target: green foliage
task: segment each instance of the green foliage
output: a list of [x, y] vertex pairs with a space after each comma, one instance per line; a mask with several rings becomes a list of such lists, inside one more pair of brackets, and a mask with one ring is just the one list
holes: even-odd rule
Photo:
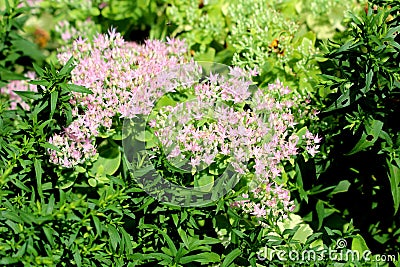
[[126, 195], [122, 181], [115, 176], [108, 187], [93, 192], [77, 187], [65, 191], [57, 188], [57, 170], [48, 161], [46, 150], [53, 147], [47, 142], [48, 138], [70, 122], [72, 116], [69, 98], [71, 91], [88, 92], [86, 88], [66, 83], [73, 68], [71, 59], [64, 67], [58, 70], [52, 65], [48, 68], [42, 69], [34, 65], [40, 79], [30, 83], [39, 85], [38, 92], [19, 92], [20, 97], [31, 106], [28, 111], [19, 107], [15, 110], [9, 110], [6, 103], [2, 103], [2, 111], [0, 115], [0, 158], [1, 213], [0, 220], [0, 263], [5, 264], [20, 263], [28, 266], [39, 265], [53, 266], [59, 264], [63, 266], [86, 266], [96, 263], [107, 267], [112, 263], [122, 267], [121, 258], [132, 250], [130, 237], [120, 225], [126, 211]]
[[27, 40], [21, 36], [21, 31], [28, 17], [29, 9], [26, 7], [17, 7], [18, 1], [9, 0], [5, 0], [4, 3], [0, 3], [0, 87], [3, 87], [6, 83], [6, 81], [26, 78], [21, 74], [24, 70], [27, 67], [33, 62], [40, 64], [44, 61], [44, 56], [37, 46], [37, 45]]
[[278, 10], [280, 10], [285, 16], [289, 17], [298, 16], [297, 21], [300, 21], [300, 27], [305, 27], [317, 34], [318, 39], [324, 40], [329, 39], [333, 39], [337, 37], [338, 33], [342, 33], [346, 30], [347, 26], [346, 11], [354, 11], [360, 9], [360, 1], [350, 1], [328, 0], [304, 0], [300, 1], [290, 0], [285, 0], [283, 1], [275, 1]]
[[[326, 98], [322, 100], [325, 112], [321, 115], [324, 134], [326, 141], [323, 149], [327, 158], [319, 162], [317, 167], [321, 175], [321, 179], [329, 177], [337, 181], [346, 178], [351, 184], [348, 197], [361, 196], [364, 201], [357, 201], [348, 207], [349, 211], [342, 211], [343, 215], [356, 217], [365, 214], [371, 214], [365, 221], [355, 220], [356, 225], [369, 234], [369, 240], [375, 242], [375, 246], [380, 247], [384, 244], [392, 249], [398, 250], [395, 237], [399, 235], [391, 230], [399, 227], [398, 212], [400, 203], [399, 194], [400, 186], [398, 178], [399, 156], [399, 128], [395, 120], [399, 116], [398, 101], [400, 84], [399, 65], [400, 40], [399, 5], [394, 3], [389, 7], [370, 6], [366, 11], [359, 14], [352, 13], [350, 27], [346, 33], [349, 37], [345, 40], [337, 42], [330, 41], [325, 44], [325, 55], [328, 60], [321, 65], [324, 71], [320, 88], [320, 95], [328, 94]], [[331, 204], [343, 205], [334, 201]]]
[[[0, 88], [13, 79], [25, 79], [22, 73], [35, 68], [39, 78], [30, 84], [39, 86], [38, 92], [21, 92], [17, 93], [31, 108], [10, 110], [7, 97], [0, 97], [0, 264], [15, 266], [138, 266], [148, 265], [167, 266], [335, 266], [379, 266], [380, 263], [360, 261], [340, 262], [327, 258], [311, 261], [282, 260], [276, 253], [315, 251], [337, 249], [339, 237], [350, 242], [341, 252], [355, 251], [362, 253], [372, 250], [372, 259], [399, 251], [400, 162], [399, 158], [400, 140], [397, 119], [399, 115], [399, 57], [400, 47], [399, 0], [375, 0], [365, 13], [352, 13], [348, 31], [345, 11], [360, 4], [333, 0], [271, 1], [227, 1], [221, 0], [201, 1], [155, 0], [133, 1], [43, 1], [35, 8], [17, 7], [18, 1], [0, 0]], [[290, 221], [273, 225], [273, 229], [259, 227], [251, 216], [240, 212], [230, 205], [247, 189], [243, 180], [221, 200], [202, 208], [183, 208], [160, 204], [134, 183], [122, 153], [120, 128], [97, 139], [98, 156], [93, 162], [68, 170], [48, 163], [47, 149], [56, 149], [47, 141], [71, 122], [70, 92], [91, 93], [86, 88], [68, 83], [73, 66], [71, 61], [59, 70], [53, 65], [41, 69], [46, 57], [35, 42], [34, 33], [39, 26], [50, 32], [52, 39], [46, 48], [52, 51], [62, 42], [61, 35], [65, 29], [77, 28], [73, 38], [80, 34], [90, 39], [96, 31], [105, 31], [112, 25], [129, 40], [172, 37], [185, 38], [195, 59], [259, 68], [262, 72], [259, 81], [262, 86], [278, 78], [297, 90], [311, 96], [324, 111], [319, 124], [307, 127], [323, 131], [324, 143], [320, 157], [316, 161], [300, 156], [282, 169], [282, 181], [289, 184], [300, 216], [292, 216]], [[173, 168], [161, 161], [162, 171], [172, 181], [180, 180]], [[211, 175], [196, 177], [194, 186], [209, 184]], [[324, 44], [325, 58], [317, 54], [320, 39], [334, 38]], [[301, 140], [306, 130], [305, 126], [296, 132]], [[54, 30], [56, 23], [67, 20], [67, 24]], [[218, 175], [220, 166], [210, 168]], [[36, 17], [28, 19], [31, 12]]]
[[164, 0], [168, 5], [165, 13], [166, 17], [151, 29], [150, 34], [151, 38], [162, 38], [168, 36], [184, 38], [196, 60], [213, 61], [249, 68], [258, 67], [262, 75], [259, 81], [266, 82], [272, 82], [278, 78], [293, 88], [306, 94], [314, 91], [318, 80], [316, 76], [320, 73], [318, 59], [314, 56], [317, 52], [317, 39], [323, 39], [334, 36], [337, 31], [344, 31], [346, 27], [345, 10], [349, 8], [354, 8], [358, 4], [334, 0], [310, 1], [271, 1], [267, 3], [263, 1], [225, 1], [221, 0], [209, 1], [186, 1]]
[[[125, 0], [86, 1], [76, 0], [72, 1], [60, 0], [53, 1], [45, 0], [38, 4], [44, 14], [49, 14], [53, 22], [53, 29], [56, 29], [55, 34], [59, 42], [64, 43], [65, 40], [61, 40], [62, 36], [67, 33], [74, 39], [84, 35], [90, 38], [97, 32], [105, 32], [112, 27], [117, 28], [119, 33], [123, 34], [126, 40], [141, 40], [148, 36], [149, 26], [156, 24], [159, 19], [159, 15], [165, 8], [162, 1], [156, 0], [127, 1]], [[39, 21], [47, 18], [42, 15], [37, 17]], [[85, 30], [81, 29], [85, 26]]]
[[297, 91], [306, 94], [314, 91], [317, 76], [320, 72], [318, 64], [315, 57], [316, 50], [315, 46], [316, 38], [315, 33], [300, 28], [297, 21], [293, 17], [288, 18], [276, 10], [273, 5], [267, 5], [262, 1], [239, 1], [229, 6], [228, 11], [232, 21], [232, 27], [230, 36], [228, 37], [229, 43], [235, 48], [235, 52], [233, 56], [233, 64], [240, 66], [253, 67], [259, 68], [261, 72], [261, 80], [264, 82], [270, 82], [279, 79], [292, 88]]

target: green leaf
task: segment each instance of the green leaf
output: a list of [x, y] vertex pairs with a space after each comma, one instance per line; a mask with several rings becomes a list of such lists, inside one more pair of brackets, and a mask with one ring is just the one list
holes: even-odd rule
[[373, 76], [373, 70], [371, 69], [367, 74], [366, 76], [365, 87], [360, 90], [364, 93], [367, 93], [370, 89], [371, 84]]
[[129, 235], [123, 227], [119, 227], [119, 231], [121, 232], [123, 240], [124, 240], [125, 247], [125, 251], [128, 255], [133, 253], [133, 248], [131, 239], [131, 235]]
[[28, 78], [23, 75], [19, 74], [16, 73], [0, 67], [0, 78], [3, 80], [7, 80], [5, 81], [12, 80], [27, 80]]
[[15, 257], [4, 257], [0, 259], [0, 264], [4, 264], [5, 265], [17, 263], [21, 260], [20, 259]]
[[56, 186], [61, 189], [66, 189], [70, 187], [74, 184], [77, 177], [73, 175], [64, 175], [63, 177], [58, 179]]
[[111, 246], [112, 247], [115, 252], [117, 248], [117, 247], [121, 240], [121, 238], [116, 228], [112, 225], [108, 225], [108, 227], [107, 227], [110, 238]]
[[17, 39], [19, 40], [14, 40], [10, 42], [15, 46], [16, 50], [17, 51], [21, 51], [24, 55], [29, 57], [35, 60], [40, 62], [44, 60], [46, 58], [45, 57], [40, 50], [39, 50], [37, 45], [27, 40], [23, 39]]
[[324, 205], [322, 201], [320, 200], [319, 199], [316, 205], [316, 208], [318, 220], [318, 231], [321, 227], [325, 216], [324, 208]]
[[215, 262], [219, 262], [220, 260], [220, 256], [217, 254], [213, 252], [203, 252], [195, 255], [185, 256], [181, 258], [179, 263], [182, 264], [186, 264], [194, 261], [195, 262], [203, 263], [203, 264]]
[[296, 163], [296, 167], [295, 168], [297, 174], [296, 177], [296, 184], [300, 194], [300, 197], [301, 199], [306, 201], [307, 204], [308, 202], [308, 197], [307, 193], [304, 189], [302, 176], [300, 168], [298, 163]]
[[176, 101], [172, 100], [170, 96], [166, 95], [165, 95], [161, 97], [157, 102], [154, 109], [152, 110], [156, 111], [160, 110], [162, 107], [169, 106], [174, 106], [176, 105]]
[[73, 257], [77, 266], [79, 267], [82, 266], [82, 258], [80, 254], [80, 252], [77, 248], [74, 252]]
[[203, 192], [210, 192], [214, 185], [214, 176], [210, 175], [203, 174], [200, 178], [195, 177], [194, 184], [195, 189], [200, 191]]
[[178, 234], [179, 234], [186, 248], [190, 251], [190, 248], [188, 238], [185, 231], [180, 228], [178, 230]]
[[34, 161], [34, 165], [36, 177], [36, 185], [38, 193], [42, 201], [42, 203], [44, 202], [43, 199], [42, 182], [42, 178], [43, 170], [41, 166], [41, 162], [37, 159], [35, 157]]
[[196, 61], [214, 62], [215, 55], [216, 51], [214, 48], [210, 47], [209, 47], [206, 52], [202, 53], [196, 53], [194, 57]]
[[340, 193], [347, 192], [351, 184], [348, 180], [343, 180], [339, 182], [339, 183], [332, 191], [328, 196], [331, 196], [335, 194]]
[[49, 241], [50, 245], [54, 247], [55, 243], [54, 244], [54, 239], [53, 234], [55, 231], [54, 229], [46, 227], [47, 226], [43, 226], [43, 228], [42, 228], [48, 241]]
[[231, 265], [236, 258], [242, 254], [242, 251], [238, 248], [237, 248], [233, 250], [225, 257], [223, 262], [222, 263], [221, 267], [227, 267]]
[[101, 236], [103, 228], [102, 229], [102, 225], [98, 217], [94, 215], [92, 215], [94, 226], [95, 224], [96, 231], [98, 236]]
[[400, 169], [396, 166], [392, 164], [391, 164], [389, 160], [387, 160], [387, 165], [389, 169], [389, 177], [392, 195], [393, 196], [394, 208], [394, 215], [398, 212], [400, 204]]
[[177, 249], [174, 243], [170, 237], [165, 232], [160, 229], [157, 228], [158, 232], [162, 235], [163, 235], [164, 239], [167, 243], [168, 247], [172, 254], [171, 256], [175, 257], [177, 253]]
[[41, 95], [35, 92], [29, 91], [14, 91], [14, 93], [15, 93], [21, 97], [23, 101], [27, 102], [31, 99], [36, 100], [41, 99]]
[[360, 139], [353, 149], [348, 153], [345, 155], [351, 155], [363, 150], [371, 146], [375, 143], [379, 136], [383, 126], [383, 122], [382, 122], [378, 120], [373, 120], [370, 123], [365, 125], [366, 130], [362, 135]]
[[93, 176], [113, 175], [118, 169], [120, 165], [121, 159], [121, 154], [118, 147], [109, 142], [106, 140], [99, 145], [98, 150], [99, 156], [97, 160], [93, 164], [89, 170], [89, 173]]
[[300, 242], [301, 244], [305, 244], [307, 241], [308, 237], [312, 235], [313, 234], [313, 230], [312, 229], [308, 224], [302, 223], [301, 223], [293, 236], [292, 240], [296, 240]]
[[33, 81], [29, 81], [29, 84], [42, 86], [47, 87], [49, 87], [50, 84], [51, 83], [45, 80], [31, 80]]
[[37, 65], [36, 63], [32, 63], [33, 66], [35, 70], [39, 77], [44, 76], [44, 70]]
[[75, 92], [87, 94], [92, 94], [92, 91], [89, 89], [83, 86], [72, 84], [67, 84], [66, 86], [68, 90]]
[[96, 187], [97, 185], [97, 180], [94, 178], [89, 178], [88, 180], [88, 184], [92, 187]]
[[44, 148], [54, 150], [60, 152], [62, 151], [57, 147], [52, 144], [51, 144], [47, 142], [43, 143], [40, 143], [40, 146]]
[[56, 90], [51, 93], [50, 102], [50, 118], [52, 118], [56, 108], [58, 99], [58, 90], [57, 92]]
[[329, 107], [323, 112], [327, 112], [332, 111], [334, 110], [343, 108], [348, 106], [351, 104], [350, 95], [350, 89], [347, 89], [343, 94], [339, 96], [337, 100]]
[[359, 253], [359, 255], [363, 255], [364, 251], [369, 250], [369, 249], [365, 241], [361, 235], [358, 234], [354, 237], [353, 238], [351, 248], [351, 250], [360, 252]]
[[59, 75], [63, 75], [68, 74], [74, 69], [73, 63], [74, 59], [75, 58], [71, 57], [62, 68], [59, 72]]

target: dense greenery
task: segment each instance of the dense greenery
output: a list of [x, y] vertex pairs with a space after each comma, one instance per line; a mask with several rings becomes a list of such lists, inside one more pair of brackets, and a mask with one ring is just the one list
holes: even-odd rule
[[[400, 92], [400, 4], [398, 0], [369, 2], [324, 0], [280, 1], [194, 1], [176, 0], [34, 1], [0, 0], [0, 264], [14, 266], [228, 266], [399, 266], [400, 210], [400, 140], [398, 123]], [[174, 190], [149, 191], [157, 181], [156, 174], [179, 186], [191, 186], [203, 199], [182, 204], [174, 199]], [[225, 193], [216, 200], [209, 186]], [[168, 137], [177, 140], [178, 148], [171, 146]], [[148, 185], [137, 177], [151, 177]], [[227, 173], [232, 174], [229, 181], [221, 179]], [[168, 132], [175, 127], [179, 135]], [[186, 159], [191, 168], [182, 167]], [[149, 120], [137, 121], [146, 115]], [[229, 65], [209, 64], [204, 61]]]

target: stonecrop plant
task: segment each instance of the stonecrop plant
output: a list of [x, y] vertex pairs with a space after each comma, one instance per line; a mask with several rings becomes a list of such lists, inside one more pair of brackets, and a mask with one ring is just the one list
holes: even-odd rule
[[[165, 68], [175, 66], [185, 60], [182, 56], [183, 48], [183, 42], [172, 40], [167, 44], [157, 41], [149, 41], [143, 46], [132, 43], [125, 42], [119, 33], [112, 29], [108, 35], [99, 34], [91, 41], [80, 38], [73, 43], [71, 47], [64, 47], [62, 51], [58, 56], [60, 61], [64, 64], [72, 55], [76, 60], [77, 67], [72, 71], [72, 82], [91, 89], [93, 93], [89, 94], [75, 93], [70, 101], [74, 107], [73, 111], [74, 121], [61, 133], [48, 140], [60, 150], [49, 150], [52, 162], [68, 168], [82, 163], [96, 155], [95, 142], [96, 137], [106, 137], [113, 134], [118, 126], [118, 119], [129, 114], [137, 114], [130, 109], [137, 108], [141, 114], [140, 108], [146, 109], [147, 104], [161, 92], [149, 91], [144, 91], [145, 81]], [[135, 101], [135, 106], [130, 105], [131, 101]]]
[[263, 82], [272, 82], [278, 78], [283, 81], [297, 91], [306, 94], [313, 92], [317, 80], [317, 76], [320, 72], [318, 64], [314, 56], [317, 51], [315, 44], [316, 38], [314, 33], [301, 29], [297, 20], [292, 17], [288, 18], [277, 10], [273, 4], [267, 4], [263, 1], [258, 0], [246, 1], [239, 0], [230, 4], [227, 10], [229, 16], [232, 22], [230, 33], [227, 40], [235, 49], [232, 62], [235, 65], [248, 68], [258, 67], [262, 75]]
[[[283, 162], [293, 160], [302, 150], [314, 157], [318, 150], [321, 138], [305, 130], [304, 135], [296, 132], [297, 117], [307, 115], [313, 117], [299, 110], [301, 96], [292, 93], [290, 89], [278, 81], [264, 88], [254, 89], [251, 77], [258, 73], [254, 70], [249, 72], [237, 67], [229, 68], [229, 74], [210, 73], [201, 77], [201, 73], [186, 72], [192, 77], [177, 77], [187, 82], [181, 83], [162, 100], [165, 104], [150, 113], [149, 127], [158, 141], [149, 146], [153, 151], [152, 157], [154, 162], [163, 157], [167, 159], [173, 166], [175, 176], [174, 181], [185, 186], [193, 185], [198, 187], [213, 184], [223, 168], [230, 164], [236, 173], [246, 180], [247, 191], [232, 204], [257, 218], [263, 226], [271, 226], [273, 221], [285, 219], [295, 207], [285, 183], [280, 177], [285, 168]], [[182, 100], [174, 104], [174, 99], [178, 94]], [[184, 179], [188, 172], [195, 179]], [[168, 81], [168, 76], [156, 80]], [[157, 85], [163, 88], [163, 82]], [[194, 70], [202, 68], [190, 67]], [[202, 78], [196, 80], [192, 76]]]
[[[166, 43], [153, 40], [141, 45], [124, 41], [120, 34], [113, 29], [106, 34], [98, 34], [91, 40], [79, 38], [72, 45], [61, 48], [58, 57], [63, 65], [73, 56], [76, 65], [71, 74], [71, 79], [74, 84], [88, 88], [92, 92], [81, 91], [71, 92], [72, 123], [51, 137], [48, 142], [56, 148], [48, 148], [50, 162], [65, 168], [77, 168], [81, 166], [90, 166], [98, 157], [97, 147], [100, 141], [108, 138], [120, 140], [122, 121], [140, 115], [151, 116], [148, 127], [160, 141], [151, 147], [156, 158], [164, 156], [172, 162], [184, 161], [188, 164], [180, 169], [194, 176], [186, 186], [197, 182], [213, 184], [213, 180], [203, 178], [220, 175], [221, 170], [213, 171], [208, 167], [217, 164], [221, 169], [230, 163], [235, 172], [245, 178], [248, 188], [239, 199], [232, 204], [259, 219], [260, 223], [265, 226], [272, 224], [271, 218], [282, 219], [287, 218], [287, 213], [294, 211], [294, 203], [290, 199], [290, 194], [281, 176], [284, 171], [284, 162], [293, 162], [295, 156], [304, 151], [313, 157], [318, 151], [320, 138], [304, 130], [297, 132], [298, 119], [305, 116], [316, 117], [305, 108], [300, 108], [302, 97], [285, 86], [279, 80], [262, 88], [256, 88], [251, 79], [258, 73], [254, 70], [248, 71], [238, 67], [229, 68], [229, 75], [224, 75], [210, 72], [208, 76], [202, 77], [201, 68], [193, 61], [188, 61], [186, 47], [184, 41], [169, 39]], [[183, 72], [177, 76], [173, 69], [179, 68], [183, 63], [189, 71]], [[156, 108], [157, 101], [168, 96], [171, 100]], [[179, 101], [173, 101], [174, 94], [186, 95]], [[12, 90], [16, 85], [12, 82], [7, 89]]]

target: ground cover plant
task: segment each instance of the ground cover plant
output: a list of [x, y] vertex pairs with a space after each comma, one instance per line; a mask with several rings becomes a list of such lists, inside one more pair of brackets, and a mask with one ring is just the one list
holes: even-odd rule
[[174, 1], [170, 0], [126, 1], [24, 1], [2, 0], [0, 4], [0, 217], [0, 264], [10, 266], [388, 266], [399, 266], [399, 169], [397, 128], [399, 77], [399, 1], [356, 2], [322, 1]]

